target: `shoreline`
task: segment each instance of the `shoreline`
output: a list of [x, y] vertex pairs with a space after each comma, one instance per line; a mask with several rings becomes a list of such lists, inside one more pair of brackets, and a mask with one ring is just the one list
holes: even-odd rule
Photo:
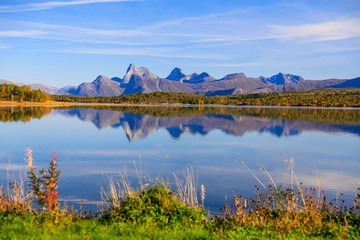
[[217, 104], [213, 105], [208, 105], [200, 104], [202, 105], [194, 104], [168, 103], [160, 103], [156, 104], [150, 103], [140, 103], [136, 104], [132, 103], [133, 104], [127, 103], [90, 103], [68, 102], [49, 101], [47, 102], [26, 102], [4, 101], [0, 101], [0, 107], [56, 107], [79, 106], [127, 106], [132, 107], [130, 106], [145, 107], [205, 107], [222, 108], [220, 107], [227, 108], [273, 108], [296, 109], [318, 109], [341, 110], [360, 110], [360, 107], [327, 107], [305, 106], [298, 106], [266, 105], [221, 105]]

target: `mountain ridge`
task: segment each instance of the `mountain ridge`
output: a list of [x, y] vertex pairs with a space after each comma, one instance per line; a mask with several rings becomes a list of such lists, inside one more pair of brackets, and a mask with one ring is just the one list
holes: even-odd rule
[[[144, 67], [137, 67], [133, 64], [130, 64], [123, 78], [115, 77], [109, 78], [103, 75], [99, 75], [96, 79], [91, 82], [84, 82], [76, 86], [68, 86], [61, 88], [53, 88], [43, 84], [30, 84], [29, 86], [34, 90], [40, 89], [49, 94], [54, 95], [98, 96], [118, 96], [127, 94], [159, 92], [180, 92], [206, 95], [208, 96], [274, 92], [295, 91], [305, 91], [320, 88], [327, 88], [332, 87], [336, 88], [353, 87], [360, 88], [360, 77], [348, 79], [305, 80], [301, 76], [290, 74], [279, 73], [270, 77], [248, 77], [243, 73], [236, 73], [228, 74], [220, 79], [216, 79], [205, 72], [188, 74], [179, 68], [174, 68], [166, 78], [161, 78]], [[8, 80], [0, 79], [0, 83], [15, 84], [20, 86], [25, 84], [12, 82]]]

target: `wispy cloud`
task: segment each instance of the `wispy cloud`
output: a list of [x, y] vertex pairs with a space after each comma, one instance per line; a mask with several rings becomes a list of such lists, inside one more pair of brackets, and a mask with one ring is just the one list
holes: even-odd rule
[[238, 19], [232, 15], [238, 12], [236, 12], [214, 14], [201, 17], [192, 17], [175, 19], [127, 29], [101, 29], [31, 22], [19, 21], [8, 21], [7, 31], [0, 31], [0, 36], [7, 37], [28, 37], [44, 39], [99, 44], [108, 44], [130, 46], [145, 46], [156, 45], [160, 46], [182, 45], [186, 44], [191, 45], [199, 45], [199, 48], [217, 48], [214, 44], [238, 44], [244, 42], [271, 40], [293, 41], [308, 41], [312, 42], [330, 40], [341, 40], [356, 37], [360, 37], [360, 18], [342, 19], [335, 21], [289, 26], [272, 24], [274, 25], [269, 25], [259, 20], [249, 23], [249, 20], [243, 19]]
[[56, 52], [74, 53], [85, 54], [111, 55], [117, 55], [140, 56], [145, 56], [162, 57], [177, 58], [200, 59], [219, 59], [219, 57], [212, 56], [208, 55], [198, 55], [182, 53], [182, 54], [178, 53], [181, 49], [176, 49], [152, 48], [130, 49], [129, 48], [123, 49], [91, 49], [71, 49], [53, 50]]
[[0, 6], [0, 12], [17, 12], [34, 11], [50, 9], [58, 7], [62, 7], [76, 5], [91, 4], [96, 3], [100, 3], [121, 2], [127, 2], [140, 1], [138, 0], [77, 0], [75, 1], [55, 1], [40, 3], [31, 3], [27, 4], [15, 5]]
[[[202, 36], [201, 34], [191, 33], [168, 33], [165, 31], [157, 32], [153, 32], [149, 29], [144, 28], [120, 29], [104, 29], [88, 28], [72, 26], [60, 25], [21, 21], [15, 21], [7, 20], [7, 28], [18, 29], [16, 30], [7, 30], [2, 32], [4, 37], [25, 37], [42, 39], [77, 42], [82, 43], [105, 44], [135, 46], [158, 45], [165, 46], [179, 44], [183, 43], [191, 39]], [[19, 29], [26, 29], [28, 30], [18, 30]]]
[[[228, 11], [199, 16], [193, 17], [186, 17], [168, 20], [152, 24], [148, 26], [146, 26], [146, 29], [149, 29], [153, 31], [155, 30], [162, 29], [166, 27], [170, 27], [172, 28], [180, 25], [184, 25], [188, 27], [189, 27], [188, 23], [199, 24], [214, 24], [215, 22], [221, 25], [225, 23], [235, 24], [233, 22], [233, 21], [226, 20], [230, 17], [234, 15], [238, 15], [244, 13], [245, 11], [246, 10], [241, 10], [237, 9], [237, 10]], [[201, 30], [200, 28], [199, 31]]]
[[0, 43], [0, 49], [7, 49], [11, 47], [7, 45], [1, 45]]
[[309, 24], [305, 24], [294, 26], [286, 26], [274, 25], [270, 26], [273, 30], [273, 37], [279, 39], [290, 39], [305, 38], [315, 42], [317, 41], [338, 40], [346, 39], [356, 37], [360, 37], [360, 18], [352, 18], [350, 19], [342, 19], [335, 21], [328, 21], [320, 23]]
[[260, 66], [264, 64], [261, 62], [244, 62], [242, 63], [213, 63], [203, 64], [200, 66], [213, 67], [245, 67]]
[[26, 30], [22, 31], [18, 30], [7, 30], [5, 31], [0, 31], [0, 37], [21, 37], [38, 36], [44, 34], [44, 32], [36, 30]]
[[[165, 58], [208, 59], [213, 61], [202, 65], [208, 67], [248, 67], [265, 66], [269, 62], [274, 65], [273, 56], [278, 56], [283, 52], [288, 56], [296, 50], [295, 55], [314, 54], [314, 49], [319, 52], [321, 48], [313, 43], [328, 40], [341, 40], [360, 36], [360, 18], [340, 18], [336, 20], [318, 22], [308, 21], [308, 24], [289, 25], [277, 20], [267, 21], [267, 17], [250, 18], [251, 14], [245, 9], [191, 17], [174, 17], [173, 19], [138, 25], [125, 24], [100, 27], [80, 27], [75, 24], [62, 25], [24, 21], [0, 19], [6, 23], [0, 26], [0, 37], [21, 37], [57, 41], [64, 44], [60, 49], [54, 49], [56, 45], [50, 45], [48, 49], [53, 52], [84, 54], [138, 56], [147, 56]], [[110, 1], [88, 0], [79, 1], [38, 3], [43, 7], [55, 7], [67, 5], [95, 3], [100, 2], [118, 2], [114, 0]], [[354, 51], [356, 44], [347, 44], [345, 49], [339, 48], [335, 51], [334, 45], [324, 46], [323, 52], [332, 52]], [[303, 43], [304, 48], [293, 48], [293, 44]], [[276, 61], [276, 67], [281, 66], [282, 62]], [[269, 55], [268, 59], [259, 56]], [[0, 7], [0, 12], [4, 10], [4, 6]], [[249, 59], [248, 55], [255, 56]], [[62, 47], [66, 44], [67, 48]]]

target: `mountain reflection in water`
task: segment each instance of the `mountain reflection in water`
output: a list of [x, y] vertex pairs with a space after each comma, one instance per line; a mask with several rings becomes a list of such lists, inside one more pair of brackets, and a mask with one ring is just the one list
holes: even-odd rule
[[320, 123], [304, 120], [290, 120], [265, 116], [238, 115], [215, 113], [206, 113], [202, 115], [188, 116], [157, 116], [145, 114], [141, 115], [135, 113], [109, 110], [87, 109], [69, 109], [67, 110], [57, 110], [57, 113], [69, 117], [76, 117], [83, 121], [92, 122], [97, 128], [102, 129], [109, 127], [117, 128], [122, 127], [125, 132], [127, 137], [130, 142], [136, 139], [143, 139], [160, 129], [166, 129], [173, 139], [178, 139], [183, 135], [188, 133], [193, 134], [207, 135], [211, 131], [218, 129], [229, 135], [242, 136], [247, 132], [270, 133], [278, 137], [298, 135], [305, 131], [318, 131], [331, 133], [344, 132], [360, 135], [360, 124], [351, 124], [349, 125], [336, 123]]
[[327, 191], [330, 200], [340, 193], [344, 193], [347, 201], [353, 200], [354, 189], [358, 188], [360, 164], [358, 155], [360, 143], [360, 109], [318, 109], [218, 107], [157, 107], [111, 106], [76, 108], [0, 108], [0, 185], [6, 183], [10, 155], [12, 175], [19, 176], [19, 169], [26, 169], [24, 161], [24, 149], [32, 146], [36, 166], [40, 169], [48, 164], [51, 151], [57, 151], [60, 166], [62, 173], [59, 191], [62, 199], [74, 203], [80, 203], [85, 198], [90, 209], [97, 209], [91, 202], [100, 200], [99, 187], [104, 181], [104, 175], [117, 176], [119, 172], [129, 168], [127, 173], [132, 182], [136, 184], [139, 176], [133, 166], [134, 162], [139, 162], [144, 173], [154, 179], [161, 174], [163, 178], [173, 182], [173, 173], [181, 176], [183, 169], [192, 168], [198, 173], [198, 183], [206, 186], [206, 196], [205, 205], [212, 211], [217, 211], [223, 206], [225, 195], [231, 201], [232, 194], [240, 194], [252, 197], [254, 185], [259, 183], [242, 164], [243, 160], [265, 185], [271, 184], [269, 180], [259, 169], [258, 163], [265, 165], [270, 174], [278, 185], [291, 183], [289, 174], [284, 167], [283, 154], [294, 157], [296, 164], [296, 176], [306, 186], [317, 186], [317, 179], [320, 175], [322, 187]]

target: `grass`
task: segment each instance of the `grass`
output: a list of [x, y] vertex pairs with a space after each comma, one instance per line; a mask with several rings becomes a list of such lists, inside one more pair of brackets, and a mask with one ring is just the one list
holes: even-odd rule
[[[29, 190], [26, 190], [25, 182], [8, 184], [8, 190], [2, 188], [0, 192], [0, 239], [274, 239], [360, 239], [360, 195], [358, 191], [352, 206], [348, 207], [335, 201], [329, 201], [320, 188], [308, 188], [302, 185], [297, 179], [293, 169], [294, 165], [293, 159], [286, 159], [293, 181], [290, 186], [277, 186], [275, 182], [262, 192], [259, 187], [255, 187], [256, 198], [252, 199], [245, 196], [234, 196], [233, 204], [224, 206], [220, 214], [211, 214], [203, 207], [205, 188], [201, 186], [201, 204], [198, 203], [197, 192], [196, 176], [191, 169], [187, 169], [182, 177], [175, 176], [178, 190], [172, 190], [169, 185], [158, 177], [155, 181], [144, 178], [141, 171], [138, 171], [140, 188], [134, 190], [124, 170], [118, 179], [110, 178], [107, 185], [101, 188], [104, 205], [101, 211], [95, 214], [85, 214], [75, 211], [71, 208], [60, 207], [57, 199], [52, 196], [58, 190], [54, 186], [60, 176], [56, 163], [56, 156], [52, 155], [49, 169], [36, 171], [32, 164], [31, 150], [27, 150], [27, 156], [30, 172]], [[32, 201], [42, 202], [42, 208], [37, 209], [32, 205]], [[36, 181], [44, 184], [37, 188], [33, 187]], [[272, 179], [265, 168], [261, 166], [262, 170]]]

